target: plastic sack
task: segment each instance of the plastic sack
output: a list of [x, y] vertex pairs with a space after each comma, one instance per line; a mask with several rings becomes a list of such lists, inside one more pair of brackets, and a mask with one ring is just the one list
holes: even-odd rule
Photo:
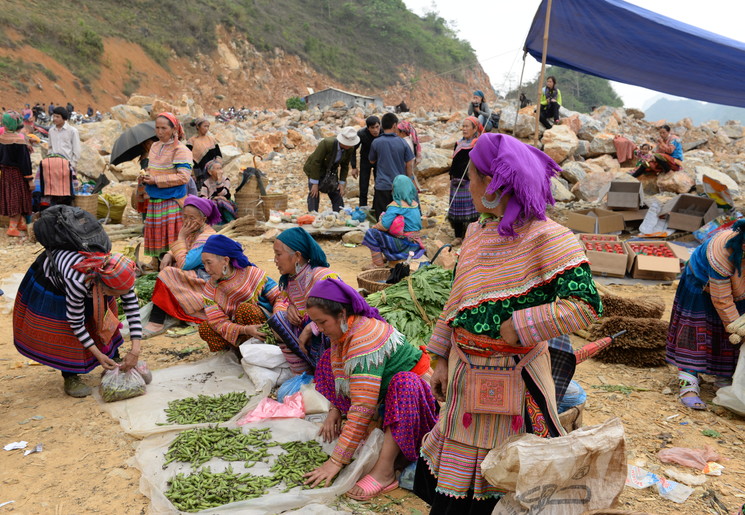
[[152, 380], [152, 373], [149, 368], [147, 364], [144, 360], [140, 360], [135, 367], [135, 370], [140, 374], [144, 381], [146, 385], [150, 384]]
[[499, 515], [546, 512], [555, 515], [579, 515], [589, 510], [606, 509], [616, 504], [626, 481], [627, 472], [623, 424], [617, 417], [602, 424], [578, 429], [566, 436], [547, 439], [531, 434], [518, 435], [510, 438], [501, 446], [489, 452], [481, 465], [481, 471], [488, 482], [506, 493], [491, 513]]
[[736, 413], [741, 416], [745, 416], [745, 352], [743, 352], [744, 347], [742, 343], [737, 366], [733, 377], [733, 381], [731, 386], [720, 388], [717, 392], [713, 402], [715, 404], [726, 408]]
[[261, 400], [256, 408], [237, 422], [238, 426], [273, 418], [303, 418], [305, 415], [302, 393], [298, 392], [286, 397], [285, 402], [280, 403], [268, 397]]
[[311, 383], [305, 384], [299, 389], [302, 396], [304, 409], [306, 414], [310, 414], [327, 413], [330, 408], [330, 401], [315, 389], [315, 383]]
[[272, 390], [275, 386], [280, 385], [294, 376], [280, 348], [275, 345], [266, 344], [254, 337], [241, 344], [239, 348], [242, 355], [241, 366], [257, 389], [266, 393]]
[[558, 413], [563, 413], [575, 406], [581, 405], [585, 402], [587, 397], [586, 393], [580, 384], [573, 380], [572, 379], [564, 395], [558, 405]]
[[105, 193], [100, 195], [99, 194], [96, 214], [98, 219], [104, 219], [108, 222], [119, 224], [122, 222], [123, 214], [128, 202], [126, 196], [119, 194], [115, 194]]
[[282, 403], [285, 396], [294, 394], [300, 391], [300, 388], [305, 384], [307, 384], [313, 381], [313, 376], [305, 372], [300, 375], [293, 378], [285, 382], [279, 389], [277, 393], [277, 400]]
[[106, 370], [101, 380], [100, 389], [101, 398], [106, 402], [114, 402], [140, 396], [146, 393], [145, 381], [138, 371], [134, 368], [124, 372], [118, 368], [111, 370]]
[[707, 445], [702, 449], [695, 449], [679, 447], [666, 448], [659, 451], [658, 458], [664, 463], [673, 463], [696, 469], [702, 471], [706, 468], [708, 462], [720, 461], [722, 457], [711, 447]]
[[[343, 468], [330, 487], [311, 489], [294, 488], [285, 493], [283, 484], [272, 487], [266, 495], [245, 501], [240, 501], [204, 512], [225, 515], [269, 515], [299, 508], [314, 503], [328, 505], [317, 513], [334, 513], [330, 507], [342, 495], [354, 486], [355, 482], [371, 469], [377, 460], [383, 441], [383, 432], [376, 428], [358, 449], [352, 462]], [[141, 441], [136, 450], [133, 463], [141, 472], [140, 491], [152, 500], [148, 511], [149, 515], [171, 515], [178, 512], [164, 495], [170, 481], [179, 473], [190, 474], [193, 470], [189, 463], [174, 462], [163, 468], [164, 455], [169, 445], [180, 433], [172, 431], [164, 434], [153, 435]], [[275, 419], [244, 426], [240, 429], [245, 433], [252, 429], [271, 428], [272, 440], [280, 443], [292, 441], [318, 441], [326, 453], [331, 455], [337, 442], [325, 443], [318, 438], [318, 425], [301, 419]], [[246, 470], [243, 462], [228, 462], [214, 457], [203, 465], [215, 472], [222, 472], [229, 466], [237, 473], [248, 472], [255, 475], [270, 475], [271, 463], [257, 463]], [[278, 447], [272, 447], [269, 453], [278, 454], [282, 450]]]

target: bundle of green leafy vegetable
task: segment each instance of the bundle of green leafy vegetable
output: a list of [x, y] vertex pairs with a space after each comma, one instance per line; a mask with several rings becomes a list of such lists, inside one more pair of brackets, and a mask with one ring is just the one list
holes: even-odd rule
[[142, 306], [150, 302], [152, 297], [155, 284], [158, 274], [156, 273], [151, 273], [149, 274], [145, 274], [139, 277], [135, 280], [134, 289], [139, 300], [140, 306]]
[[[440, 315], [445, 304], [450, 294], [453, 276], [453, 272], [434, 265], [430, 265], [421, 268], [400, 282], [381, 291], [369, 295], [366, 300], [371, 306], [376, 307], [387, 321], [407, 337], [410, 343], [417, 345], [426, 345], [430, 339], [434, 325]], [[416, 304], [412, 299], [409, 289], [409, 279], [416, 300], [430, 321], [425, 320]]]

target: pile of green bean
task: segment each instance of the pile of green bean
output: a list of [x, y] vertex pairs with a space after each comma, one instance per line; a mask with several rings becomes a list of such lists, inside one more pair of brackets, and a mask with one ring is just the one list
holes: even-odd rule
[[245, 392], [233, 392], [212, 397], [204, 395], [177, 400], [169, 402], [168, 407], [165, 411], [168, 423], [177, 424], [215, 423], [227, 421], [237, 414], [247, 403], [249, 399]]
[[238, 501], [247, 500], [265, 495], [271, 487], [277, 485], [280, 481], [269, 476], [255, 476], [249, 473], [237, 474], [229, 467], [223, 473], [214, 473], [207, 467], [192, 475], [177, 474], [169, 483], [169, 489], [164, 493], [177, 509], [188, 512], [196, 512]]
[[[326, 462], [329, 456], [324, 452], [320, 444], [315, 441], [302, 442], [298, 441], [294, 441], [278, 445], [286, 452], [278, 457], [274, 464], [269, 471], [274, 473], [273, 479], [283, 481], [286, 487], [285, 492], [296, 486], [303, 485], [305, 480], [303, 476]], [[326, 486], [322, 484], [318, 486]]]
[[276, 336], [274, 332], [271, 328], [267, 322], [259, 328], [259, 332], [265, 335], [264, 343], [269, 344], [276, 345], [278, 344]]
[[247, 468], [260, 461], [266, 462], [270, 456], [268, 449], [279, 444], [271, 441], [271, 434], [270, 429], [254, 429], [245, 434], [239, 429], [232, 429], [221, 427], [209, 427], [186, 430], [180, 433], [170, 445], [165, 457], [164, 468], [173, 461], [190, 463], [195, 469], [204, 463], [215, 457], [228, 461], [244, 461]]

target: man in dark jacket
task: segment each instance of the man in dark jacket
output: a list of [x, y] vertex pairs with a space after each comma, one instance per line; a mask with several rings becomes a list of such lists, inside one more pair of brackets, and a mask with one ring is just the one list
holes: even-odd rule
[[309, 194], [307, 199], [308, 211], [319, 211], [320, 195], [319, 184], [326, 175], [333, 174], [338, 174], [338, 188], [327, 193], [332, 204], [332, 209], [338, 212], [344, 205], [343, 197], [350, 162], [355, 151], [354, 147], [358, 144], [360, 139], [354, 127], [344, 127], [336, 137], [330, 137], [322, 139], [314, 151], [307, 159], [303, 167], [304, 173], [308, 176]]
[[372, 143], [380, 134], [380, 119], [376, 116], [369, 116], [366, 120], [366, 127], [357, 131], [360, 141], [355, 147], [355, 152], [352, 157], [352, 174], [355, 179], [358, 175], [356, 156], [356, 149], [360, 147], [359, 187], [359, 207], [368, 206], [368, 199], [369, 183], [371, 172], [374, 178], [376, 171], [375, 166], [369, 162], [369, 153]]

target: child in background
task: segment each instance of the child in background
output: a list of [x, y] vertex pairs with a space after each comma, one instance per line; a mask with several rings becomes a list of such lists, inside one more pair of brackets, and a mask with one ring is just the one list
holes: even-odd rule
[[647, 143], [643, 143], [634, 153], [637, 158], [637, 168], [642, 165], [649, 166], [650, 162], [653, 161], [654, 157], [652, 150], [651, 145]]

